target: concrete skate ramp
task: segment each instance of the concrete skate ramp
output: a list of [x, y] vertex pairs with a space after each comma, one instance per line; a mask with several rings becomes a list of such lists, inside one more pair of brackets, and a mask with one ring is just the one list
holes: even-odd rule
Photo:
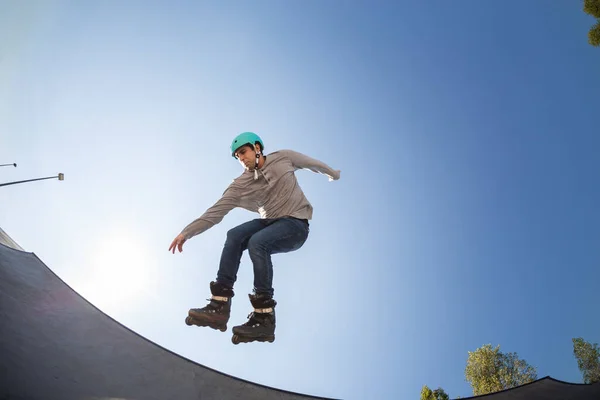
[[600, 400], [600, 383], [590, 384], [571, 383], [562, 381], [546, 376], [530, 383], [501, 391], [484, 395], [462, 398], [462, 400]]
[[283, 399], [325, 399], [271, 388], [235, 378], [190, 361], [136, 334], [90, 304], [53, 273], [35, 254], [25, 252], [0, 244], [0, 399], [89, 400], [172, 400]]
[[25, 250], [15, 242], [1, 227], [0, 229], [0, 244], [3, 244], [9, 247], [23, 251]]

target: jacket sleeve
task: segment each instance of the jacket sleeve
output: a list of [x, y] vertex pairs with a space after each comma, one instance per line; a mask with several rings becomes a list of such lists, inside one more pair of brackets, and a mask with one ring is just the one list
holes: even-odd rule
[[222, 221], [223, 219], [230, 211], [239, 206], [239, 197], [235, 188], [234, 183], [232, 183], [225, 191], [220, 199], [209, 208], [198, 218], [193, 221], [184, 228], [181, 233], [187, 240], [207, 230]]
[[331, 167], [321, 161], [310, 157], [301, 153], [291, 150], [284, 150], [281, 152], [288, 156], [292, 163], [295, 169], [307, 169], [312, 171], [318, 173], [328, 176], [330, 182], [331, 181], [340, 179], [341, 171], [332, 169]]

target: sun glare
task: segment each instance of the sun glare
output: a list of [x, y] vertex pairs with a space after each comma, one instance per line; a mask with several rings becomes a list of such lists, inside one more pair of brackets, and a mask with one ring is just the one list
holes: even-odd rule
[[83, 286], [82, 293], [88, 300], [100, 307], [128, 306], [134, 303], [144, 301], [144, 296], [152, 291], [155, 280], [155, 269], [151, 259], [149, 250], [138, 236], [129, 232], [122, 232], [106, 236], [95, 243], [88, 255], [86, 270], [86, 280]]

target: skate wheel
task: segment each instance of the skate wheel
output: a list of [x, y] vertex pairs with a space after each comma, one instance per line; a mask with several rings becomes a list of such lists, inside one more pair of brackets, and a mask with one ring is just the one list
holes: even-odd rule
[[218, 329], [222, 332], [225, 332], [227, 329], [227, 327], [225, 326], [223, 326]]
[[186, 316], [185, 323], [189, 326], [193, 325], [193, 320], [189, 315], [187, 318]]
[[240, 343], [239, 336], [237, 335], [233, 335], [232, 338], [232, 343], [236, 345]]

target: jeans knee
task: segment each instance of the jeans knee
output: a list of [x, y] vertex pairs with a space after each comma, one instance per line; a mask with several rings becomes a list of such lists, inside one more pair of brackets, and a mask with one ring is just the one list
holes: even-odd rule
[[231, 228], [233, 229], [228, 230], [226, 237], [226, 241], [229, 243], [240, 243], [243, 239], [243, 234], [242, 230], [238, 227]]
[[249, 254], [256, 254], [261, 252], [264, 251], [264, 246], [262, 242], [258, 240], [253, 235], [248, 242], [248, 246], [247, 246]]

